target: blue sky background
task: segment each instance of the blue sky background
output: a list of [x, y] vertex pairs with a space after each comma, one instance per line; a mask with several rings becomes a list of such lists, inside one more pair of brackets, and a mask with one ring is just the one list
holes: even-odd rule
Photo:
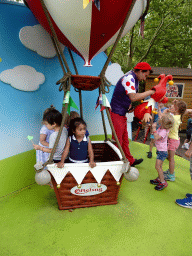
[[[45, 76], [45, 83], [41, 85], [37, 91], [31, 92], [20, 91], [7, 84], [0, 81], [0, 143], [2, 147], [2, 151], [0, 155], [0, 160], [32, 149], [32, 143], [27, 140], [27, 135], [34, 135], [34, 143], [38, 143], [43, 111], [52, 104], [59, 110], [62, 108], [63, 92], [59, 92], [56, 82], [63, 76], [62, 70], [57, 57], [50, 59], [43, 58], [36, 53], [26, 48], [19, 40], [19, 32], [22, 27], [27, 26], [32, 26], [39, 23], [28, 8], [24, 6], [16, 4], [8, 4], [5, 0], [0, 0], [0, 57], [2, 61], [0, 63], [0, 73], [5, 70], [14, 68], [19, 65], [28, 65], [35, 68], [37, 72], [42, 72]], [[103, 130], [101, 122], [101, 117], [99, 109], [94, 110], [96, 101], [98, 96], [98, 89], [91, 92], [82, 91], [84, 118], [88, 125], [88, 129], [91, 135], [103, 134]], [[86, 75], [91, 75], [98, 76], [106, 60], [106, 55], [102, 52], [92, 60], [93, 67], [83, 67], [84, 61], [78, 55], [74, 54], [74, 58], [78, 69], [79, 74]], [[71, 95], [76, 104], [79, 106], [79, 97], [72, 87]], [[71, 70], [75, 74], [72, 64], [68, 54], [67, 47], [64, 52]], [[114, 88], [112, 85], [110, 92], [107, 96], [110, 101]], [[111, 133], [107, 120], [107, 128], [109, 133]]]

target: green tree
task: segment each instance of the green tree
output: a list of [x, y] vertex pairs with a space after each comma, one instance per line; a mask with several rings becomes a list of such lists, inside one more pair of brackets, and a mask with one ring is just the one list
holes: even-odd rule
[[[191, 0], [151, 0], [148, 13], [145, 19], [144, 40], [139, 34], [140, 20], [127, 35], [119, 41], [115, 52], [112, 59], [112, 62], [116, 62], [120, 64], [124, 72], [130, 70], [138, 61], [148, 61], [152, 66], [171, 67], [186, 67], [192, 63], [192, 5]], [[107, 51], [109, 53], [111, 47], [109, 47]]]

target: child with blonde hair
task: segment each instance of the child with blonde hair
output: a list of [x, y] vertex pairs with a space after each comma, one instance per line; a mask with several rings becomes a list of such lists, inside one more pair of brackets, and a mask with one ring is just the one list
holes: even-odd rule
[[164, 172], [164, 176], [165, 180], [171, 181], [175, 181], [175, 171], [174, 173], [175, 166], [175, 162], [174, 158], [176, 151], [178, 148], [180, 144], [179, 131], [179, 127], [182, 121], [182, 117], [184, 114], [186, 110], [187, 106], [185, 102], [180, 100], [174, 100], [169, 110], [173, 116], [174, 120], [174, 125], [170, 131], [169, 133], [168, 140], [168, 152], [169, 168], [168, 170]]
[[150, 180], [150, 183], [154, 185], [156, 185], [155, 188], [157, 190], [162, 190], [166, 187], [168, 186], [167, 182], [165, 181], [162, 167], [163, 165], [164, 160], [166, 159], [168, 155], [167, 148], [167, 143], [169, 131], [169, 129], [173, 127], [174, 123], [174, 120], [172, 115], [168, 114], [162, 114], [162, 116], [159, 112], [159, 118], [160, 116], [159, 122], [160, 126], [156, 131], [156, 128], [157, 124], [155, 123], [152, 124], [152, 134], [154, 135], [155, 145], [157, 149], [157, 154], [156, 163], [155, 167], [158, 173], [158, 177], [156, 179]]

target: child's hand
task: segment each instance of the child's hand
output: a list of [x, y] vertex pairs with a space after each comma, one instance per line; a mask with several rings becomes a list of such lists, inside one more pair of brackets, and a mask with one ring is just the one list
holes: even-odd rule
[[188, 150], [185, 152], [185, 156], [189, 158], [191, 157], [192, 153], [192, 151], [190, 150]]
[[167, 110], [166, 108], [163, 112], [163, 114], [167, 114], [171, 112], [170, 111], [168, 107]]
[[152, 124], [152, 131], [156, 130], [156, 126], [157, 126], [156, 122]]
[[89, 166], [92, 168], [94, 168], [96, 165], [96, 163], [94, 162], [89, 162]]
[[142, 121], [146, 123], [149, 122], [151, 122], [149, 121], [153, 118], [152, 117], [149, 113], [145, 113], [143, 118]]
[[42, 147], [39, 145], [37, 145], [33, 144], [34, 149], [37, 150], [41, 150]]
[[64, 167], [64, 163], [60, 162], [59, 162], [56, 164], [58, 168], [63, 168]]

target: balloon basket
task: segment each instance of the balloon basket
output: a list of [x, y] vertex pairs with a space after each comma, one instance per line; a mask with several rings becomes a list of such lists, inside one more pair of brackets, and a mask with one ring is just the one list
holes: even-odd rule
[[74, 87], [80, 90], [91, 91], [96, 89], [100, 86], [101, 82], [101, 81], [100, 77], [94, 76], [77, 75], [72, 75], [71, 78], [71, 82]]
[[[119, 155], [111, 147], [110, 143], [106, 142], [93, 143], [93, 148], [95, 155], [95, 159], [97, 166], [92, 169], [86, 164], [68, 164], [66, 163], [64, 168], [69, 168], [67, 173], [62, 181], [59, 185], [54, 176], [59, 171], [59, 167], [58, 169], [53, 171], [54, 165], [48, 165], [48, 170], [50, 171], [53, 185], [57, 200], [59, 209], [61, 210], [74, 209], [78, 208], [100, 206], [117, 204], [118, 195], [121, 183], [123, 176], [121, 172], [123, 161], [121, 161]], [[86, 173], [82, 181], [79, 185], [73, 171], [75, 168], [79, 168], [78, 175], [82, 172]], [[103, 176], [99, 178], [98, 174], [103, 172], [104, 171]], [[86, 167], [88, 171], [84, 171]]]

